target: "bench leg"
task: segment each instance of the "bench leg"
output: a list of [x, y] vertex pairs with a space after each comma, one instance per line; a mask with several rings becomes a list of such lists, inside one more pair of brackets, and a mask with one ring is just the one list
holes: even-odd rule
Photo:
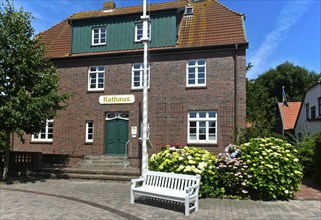
[[197, 197], [195, 201], [195, 211], [198, 211], [199, 205], [199, 198]]
[[133, 192], [131, 189], [130, 198], [130, 204], [134, 204], [135, 197]]
[[187, 199], [185, 199], [185, 216], [189, 216], [189, 200]]

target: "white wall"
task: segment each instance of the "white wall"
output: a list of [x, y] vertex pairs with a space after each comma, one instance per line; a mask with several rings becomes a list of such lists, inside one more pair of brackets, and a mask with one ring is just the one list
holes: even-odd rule
[[[303, 102], [301, 106], [300, 112], [298, 118], [295, 128], [295, 135], [298, 141], [299, 139], [299, 132], [303, 135], [308, 135], [306, 134], [312, 135], [316, 133], [321, 130], [321, 116], [319, 116], [319, 107], [318, 100], [321, 96], [321, 84], [319, 83], [318, 83], [307, 91]], [[311, 107], [315, 106], [316, 108], [316, 119], [314, 120], [307, 120], [306, 117], [306, 104], [309, 103], [309, 118], [311, 118]]]

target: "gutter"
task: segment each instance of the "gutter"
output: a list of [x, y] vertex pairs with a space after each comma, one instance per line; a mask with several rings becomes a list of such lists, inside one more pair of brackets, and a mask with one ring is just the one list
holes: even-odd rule
[[237, 142], [238, 140], [238, 126], [237, 122], [238, 116], [238, 95], [237, 91], [238, 79], [238, 44], [235, 44], [235, 48], [234, 63], [234, 136], [235, 134], [234, 141]]

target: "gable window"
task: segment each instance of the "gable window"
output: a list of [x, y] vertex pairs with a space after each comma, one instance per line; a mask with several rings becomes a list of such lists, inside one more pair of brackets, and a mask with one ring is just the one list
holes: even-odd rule
[[314, 107], [311, 107], [311, 119], [315, 119], [316, 117], [316, 106], [312, 106]]
[[101, 45], [105, 45], [106, 43], [106, 28], [104, 27], [101, 27], [97, 28], [93, 28], [92, 31], [92, 45], [94, 46]]
[[[140, 42], [142, 37], [143, 37], [143, 24], [141, 21], [139, 24], [138, 22], [135, 26], [135, 42]], [[151, 39], [151, 25], [149, 22], [148, 27], [148, 37], [150, 41]]]
[[187, 85], [185, 86], [189, 87], [206, 86], [206, 61], [202, 59], [203, 60], [191, 60], [187, 61]]
[[188, 143], [209, 143], [216, 144], [217, 142], [217, 113], [213, 111], [201, 111], [199, 112], [193, 111], [188, 113]]
[[309, 103], [308, 103], [305, 105], [306, 109], [306, 119], [309, 119]]
[[87, 121], [86, 124], [86, 141], [87, 143], [91, 143], [93, 142], [94, 132], [94, 125], [93, 121]]
[[319, 98], [318, 98], [319, 112], [319, 117], [321, 117], [321, 97]]
[[88, 90], [91, 91], [103, 91], [104, 89], [105, 70], [105, 68], [100, 66], [98, 67], [91, 67], [89, 68], [88, 79]]
[[[143, 89], [143, 64], [133, 64], [132, 69], [132, 89]], [[148, 79], [147, 84], [149, 89], [150, 75], [150, 67], [148, 63], [147, 71], [147, 75]]]
[[53, 119], [47, 119], [44, 128], [41, 129], [39, 133], [34, 133], [32, 136], [32, 141], [39, 141], [52, 142], [53, 140]]

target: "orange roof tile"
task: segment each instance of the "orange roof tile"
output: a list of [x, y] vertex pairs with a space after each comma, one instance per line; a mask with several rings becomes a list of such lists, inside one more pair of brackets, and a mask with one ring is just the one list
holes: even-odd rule
[[[240, 44], [247, 44], [247, 40], [245, 36], [245, 31], [243, 25], [244, 16], [241, 14], [231, 10], [215, 0], [207, 0], [199, 2], [194, 2], [191, 4], [193, 7], [193, 16], [184, 16], [180, 24], [178, 40], [175, 47], [165, 47], [168, 48], [182, 48], [201, 47]], [[68, 18], [49, 29], [39, 34], [42, 38], [42, 41], [47, 43], [49, 50], [48, 48], [47, 56], [51, 58], [55, 58], [73, 56], [95, 55], [102, 54], [106, 54], [124, 52], [133, 52], [137, 50], [114, 51], [98, 52], [96, 53], [70, 54], [70, 26], [68, 20], [83, 19], [87, 19], [110, 16], [121, 16], [134, 13], [142, 13], [142, 6], [132, 6], [134, 7], [117, 8], [112, 11], [107, 13], [102, 10], [75, 13]], [[184, 7], [187, 1], [179, 0], [178, 1], [158, 3], [147, 6], [148, 10], [152, 13], [154, 11]], [[154, 48], [152, 50], [161, 50], [165, 48]]]
[[301, 104], [301, 102], [287, 102], [288, 106], [289, 107], [281, 105], [284, 103], [280, 102], [279, 103], [279, 108], [281, 112], [283, 121], [283, 124], [284, 130], [293, 129], [294, 129], [295, 124], [300, 110]]

